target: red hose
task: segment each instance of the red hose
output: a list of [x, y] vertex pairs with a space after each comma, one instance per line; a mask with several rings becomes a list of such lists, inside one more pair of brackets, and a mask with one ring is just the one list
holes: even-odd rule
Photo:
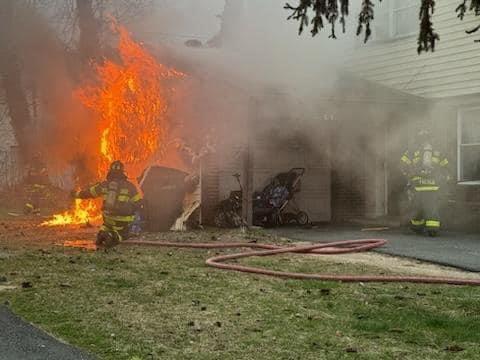
[[317, 254], [317, 255], [340, 254], [362, 252], [385, 245], [387, 241], [382, 239], [365, 239], [361, 240], [353, 240], [333, 242], [314, 245], [302, 246], [284, 247], [268, 244], [246, 243], [184, 243], [131, 240], [122, 243], [125, 245], [143, 245], [163, 247], [209, 249], [244, 248], [259, 249], [263, 249], [213, 257], [206, 260], [207, 265], [218, 269], [258, 274], [276, 277], [296, 279], [349, 282], [387, 282], [462, 285], [480, 286], [480, 280], [442, 277], [402, 276], [349, 275], [313, 274], [278, 271], [234, 264], [227, 264], [226, 261], [255, 256], [269, 256], [288, 253]]

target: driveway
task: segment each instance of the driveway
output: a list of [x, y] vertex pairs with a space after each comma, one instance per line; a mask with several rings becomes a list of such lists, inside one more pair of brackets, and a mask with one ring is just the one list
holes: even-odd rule
[[480, 235], [445, 231], [435, 238], [417, 235], [407, 229], [391, 229], [380, 231], [362, 231], [362, 227], [339, 227], [330, 225], [315, 227], [310, 229], [294, 228], [284, 228], [272, 230], [275, 234], [294, 240], [313, 242], [324, 242], [355, 239], [378, 238], [389, 240], [387, 245], [374, 251], [393, 255], [407, 257], [476, 272], [480, 272]]
[[95, 358], [67, 344], [61, 342], [23, 320], [9, 311], [8, 307], [0, 306], [0, 360], [92, 360]]

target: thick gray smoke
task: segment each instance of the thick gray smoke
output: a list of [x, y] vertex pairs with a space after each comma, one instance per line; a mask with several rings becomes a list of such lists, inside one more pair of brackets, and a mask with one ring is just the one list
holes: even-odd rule
[[[310, 168], [299, 202], [318, 220], [341, 219], [345, 216], [380, 216], [393, 206], [386, 199], [395, 199], [391, 195], [400, 192], [402, 183], [394, 180], [399, 174], [395, 172], [400, 152], [407, 145], [408, 133], [405, 125], [423, 121], [431, 110], [420, 101], [406, 108], [403, 93], [395, 94], [379, 85], [358, 78], [349, 72], [356, 47], [364, 45], [355, 35], [359, 2], [353, 2], [345, 33], [337, 29], [338, 40], [329, 39], [329, 28], [312, 39], [308, 32], [298, 37], [298, 23], [286, 20], [290, 12], [283, 9], [284, 1], [276, 0], [154, 0], [150, 13], [127, 25], [134, 35], [156, 54], [161, 62], [185, 72], [187, 77], [172, 108], [175, 126], [174, 135], [182, 138], [198, 152], [208, 135], [217, 142], [216, 166], [205, 165], [205, 172], [218, 172], [220, 198], [237, 186], [230, 174], [244, 171], [247, 162], [254, 168], [253, 189], [259, 189], [276, 173], [298, 166]], [[70, 161], [78, 150], [74, 136], [64, 137], [65, 132], [80, 134], [91, 125], [78, 103], [73, 103], [64, 94], [71, 94], [78, 79], [72, 80], [72, 75], [81, 73], [65, 67], [65, 39], [51, 31], [55, 26], [47, 22], [53, 18], [46, 13], [45, 20], [33, 16], [28, 23], [31, 31], [25, 33], [29, 51], [40, 54], [25, 57], [32, 60], [24, 66], [43, 97], [41, 103], [54, 122], [45, 117], [42, 128], [50, 141], [42, 142], [47, 151], [61, 152]], [[246, 148], [251, 148], [254, 159], [246, 159]], [[363, 210], [357, 214], [351, 211], [356, 208]]]
[[[314, 38], [307, 33], [298, 37], [298, 23], [285, 20], [289, 14], [283, 7], [284, 3], [278, 0], [172, 1], [164, 0], [157, 3], [158, 13], [147, 24], [137, 28], [137, 33], [163, 49], [168, 48], [175, 58], [185, 64], [187, 70], [195, 80], [197, 89], [187, 101], [190, 113], [184, 111], [183, 118], [215, 128], [218, 140], [221, 197], [236, 186], [234, 179], [228, 180], [230, 174], [241, 169], [245, 161], [242, 150], [248, 145], [254, 148], [254, 188], [259, 189], [276, 172], [295, 166], [309, 166], [311, 178], [305, 181], [310, 198], [301, 198], [300, 202], [319, 219], [330, 219], [334, 217], [352, 216], [352, 208], [365, 209], [357, 215], [382, 216], [392, 207], [387, 201], [387, 193], [398, 193], [402, 185], [386, 177], [386, 153], [396, 156], [404, 146], [405, 131], [401, 125], [406, 117], [411, 122], [422, 120], [427, 114], [427, 109], [422, 103], [405, 110], [400, 92], [397, 101], [386, 95], [383, 87], [360, 79], [348, 72], [355, 48], [362, 45], [362, 39], [356, 38], [356, 8], [354, 3], [345, 34], [337, 29], [338, 40], [329, 39], [329, 28]], [[393, 132], [399, 136], [389, 138], [388, 144], [384, 134]], [[324, 211], [314, 203], [324, 202]]]

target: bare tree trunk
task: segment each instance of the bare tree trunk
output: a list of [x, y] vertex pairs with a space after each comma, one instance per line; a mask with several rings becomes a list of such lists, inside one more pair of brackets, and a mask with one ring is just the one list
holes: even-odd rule
[[15, 134], [16, 139], [19, 146], [22, 157], [27, 158], [31, 149], [30, 148], [28, 138], [28, 129], [31, 122], [31, 117], [24, 87], [22, 87], [20, 61], [18, 51], [16, 45], [14, 24], [15, 20], [15, 9], [14, 4], [15, 0], [3, 0], [0, 12], [0, 76], [1, 74], [0, 84], [4, 90], [8, 111]]
[[84, 63], [97, 57], [100, 51], [99, 28], [99, 24], [95, 16], [93, 6], [93, 0], [76, 0], [80, 34], [79, 45], [79, 51], [81, 59]]

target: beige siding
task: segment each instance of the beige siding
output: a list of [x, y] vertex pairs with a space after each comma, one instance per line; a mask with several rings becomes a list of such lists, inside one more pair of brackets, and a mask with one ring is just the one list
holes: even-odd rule
[[416, 35], [379, 42], [373, 41], [366, 45], [359, 45], [354, 52], [352, 61], [348, 68], [352, 72], [362, 77], [411, 94], [428, 98], [439, 98], [472, 94], [480, 92], [480, 44], [473, 41], [480, 38], [480, 34], [468, 35], [464, 31], [478, 25], [480, 19], [470, 15], [461, 22], [456, 16], [455, 10], [459, 3], [459, 0], [438, 0], [434, 21], [435, 29], [440, 33], [440, 40], [434, 53], [416, 55], [417, 41]]

